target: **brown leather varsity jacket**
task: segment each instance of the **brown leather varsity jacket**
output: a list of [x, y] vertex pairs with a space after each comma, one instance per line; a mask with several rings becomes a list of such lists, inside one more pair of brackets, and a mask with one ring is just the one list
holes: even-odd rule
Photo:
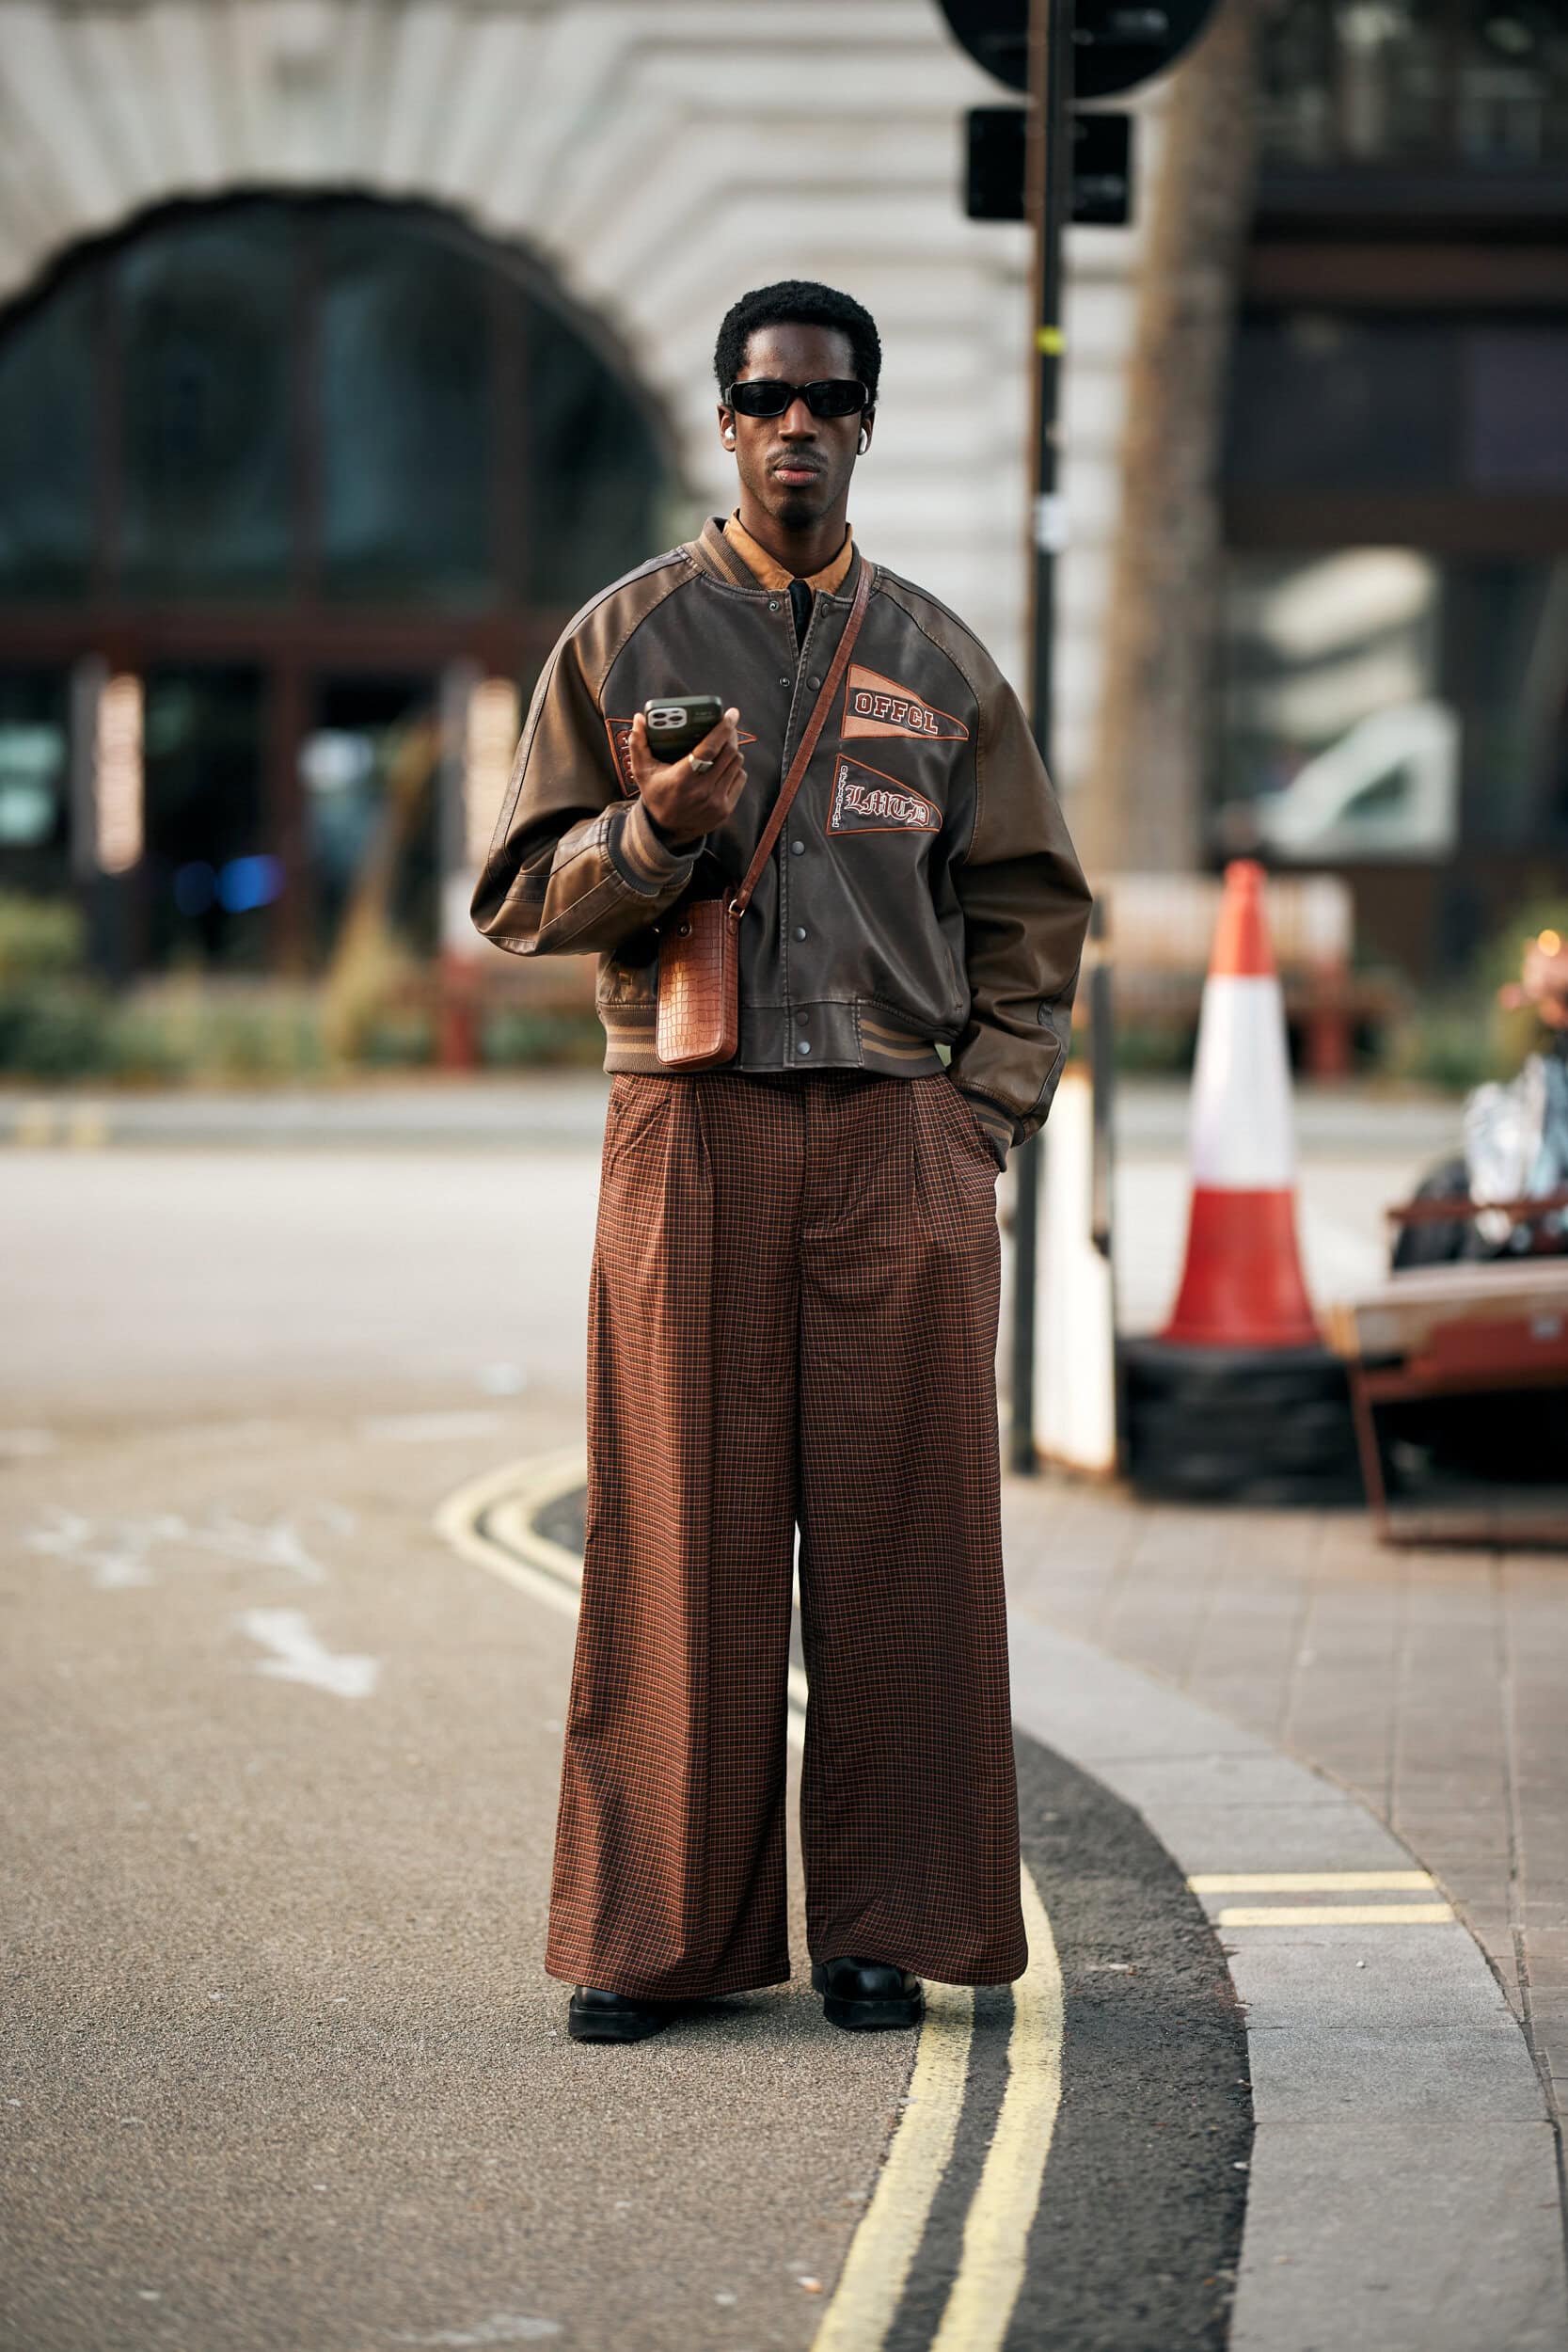
[[[859, 640], [778, 845], [741, 925], [739, 1071], [862, 1070], [894, 1077], [940, 1073], [939, 1042], [951, 1047], [951, 1071], [999, 1152], [1043, 1122], [1063, 1063], [1091, 898], [1019, 701], [984, 649], [958, 618], [923, 591], [879, 566]], [[604, 591], [572, 620], [551, 655], [533, 696], [470, 914], [483, 935], [515, 954], [599, 952], [596, 999], [610, 1072], [656, 1072], [657, 924], [684, 894], [733, 889], [744, 873], [848, 613], [863, 556], [857, 549], [837, 592], [818, 591], [799, 649], [787, 595], [760, 584], [713, 518], [696, 540], [659, 556]], [[632, 716], [657, 693], [709, 692], [738, 707], [749, 782], [725, 826], [683, 850], [666, 845], [632, 791], [624, 749]]]

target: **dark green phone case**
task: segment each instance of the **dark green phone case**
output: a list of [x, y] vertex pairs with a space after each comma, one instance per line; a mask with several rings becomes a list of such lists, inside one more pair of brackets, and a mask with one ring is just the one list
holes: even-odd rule
[[720, 698], [712, 694], [655, 696], [644, 704], [649, 751], [658, 765], [668, 765], [693, 750], [721, 720], [724, 707]]

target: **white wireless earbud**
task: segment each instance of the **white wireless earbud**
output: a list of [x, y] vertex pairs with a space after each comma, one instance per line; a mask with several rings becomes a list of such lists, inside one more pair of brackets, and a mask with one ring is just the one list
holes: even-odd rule
[[722, 437], [725, 445], [731, 447], [735, 446], [736, 436], [733, 428], [726, 428], [723, 432]]
[[866, 453], [869, 444], [869, 437], [863, 427], [860, 435], [858, 448], [861, 454]]

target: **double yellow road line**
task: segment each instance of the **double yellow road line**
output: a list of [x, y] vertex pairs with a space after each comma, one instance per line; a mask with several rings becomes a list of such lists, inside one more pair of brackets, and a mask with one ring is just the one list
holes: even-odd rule
[[[1190, 1876], [1187, 1886], [1201, 1899], [1241, 1894], [1260, 1895], [1275, 1899], [1263, 1904], [1225, 1905], [1212, 1914], [1216, 1928], [1293, 1928], [1318, 1926], [1446, 1925], [1456, 1916], [1429, 1872], [1413, 1870], [1212, 1873]], [[1365, 1897], [1402, 1895], [1425, 1895], [1426, 1901], [1366, 1901]], [[1294, 1896], [1354, 1897], [1361, 1900], [1282, 1901], [1276, 1899]]]
[[[1060, 1968], [1046, 1910], [1026, 1867], [1021, 1889], [1031, 1960], [1013, 1990], [1014, 2013], [1006, 2082], [981, 2175], [969, 2205], [958, 2263], [929, 2352], [1000, 2352], [1025, 2274], [1028, 2247], [1061, 2097], [1064, 2008]], [[955, 2154], [974, 2040], [974, 1994], [967, 1987], [930, 1986], [911, 2077], [877, 2184], [816, 2337], [812, 2352], [881, 2352], [913, 2267], [937, 2195]], [[585, 1481], [583, 1454], [577, 1450], [511, 1464], [467, 1484], [440, 1504], [434, 1520], [438, 1533], [465, 1558], [562, 1613], [576, 1617], [582, 1568], [578, 1554], [537, 1531], [539, 1515]], [[791, 1670], [789, 1735], [800, 1745], [807, 1702], [803, 1677]]]

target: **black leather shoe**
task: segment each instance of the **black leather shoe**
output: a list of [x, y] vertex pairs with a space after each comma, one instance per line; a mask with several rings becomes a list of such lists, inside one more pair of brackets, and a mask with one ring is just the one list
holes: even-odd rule
[[678, 2001], [651, 2001], [635, 1999], [604, 1990], [576, 1987], [567, 2010], [569, 2038], [585, 2042], [632, 2042], [650, 2037], [667, 2026], [686, 2005]]
[[926, 2007], [921, 1980], [898, 1967], [870, 1960], [844, 1957], [813, 1964], [812, 1987], [823, 1995], [827, 2020], [848, 2030], [911, 2027], [920, 2024]]

